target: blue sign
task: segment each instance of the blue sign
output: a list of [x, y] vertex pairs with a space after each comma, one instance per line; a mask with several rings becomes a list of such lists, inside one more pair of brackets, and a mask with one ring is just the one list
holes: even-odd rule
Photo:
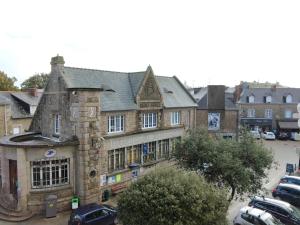
[[148, 154], [148, 145], [147, 144], [143, 144], [143, 154], [146, 155]]

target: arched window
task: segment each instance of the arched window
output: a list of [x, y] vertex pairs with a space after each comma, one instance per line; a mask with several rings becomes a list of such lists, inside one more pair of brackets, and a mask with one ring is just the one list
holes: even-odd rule
[[249, 97], [249, 103], [254, 103], [254, 99], [255, 99], [253, 95], [252, 95], [250, 96]]
[[292, 94], [291, 96], [290, 94], [286, 96], [286, 103], [292, 103]]

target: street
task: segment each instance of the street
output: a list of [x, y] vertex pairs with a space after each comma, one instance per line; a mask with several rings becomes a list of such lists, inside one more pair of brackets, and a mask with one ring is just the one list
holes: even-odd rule
[[[274, 154], [274, 158], [277, 163], [278, 163], [277, 168], [272, 168], [269, 173], [268, 181], [265, 186], [265, 188], [269, 191], [268, 194], [271, 194], [271, 190], [275, 187], [281, 177], [285, 174], [286, 164], [287, 163], [297, 164], [298, 167], [299, 160], [299, 156], [296, 152], [296, 148], [300, 148], [300, 142], [288, 141], [268, 141], [262, 140], [266, 147], [270, 149], [271, 149]], [[245, 199], [245, 201], [233, 201], [230, 206], [228, 211], [228, 215], [227, 217], [230, 223], [233, 219], [237, 214], [240, 208], [246, 205], [249, 201], [249, 199]]]

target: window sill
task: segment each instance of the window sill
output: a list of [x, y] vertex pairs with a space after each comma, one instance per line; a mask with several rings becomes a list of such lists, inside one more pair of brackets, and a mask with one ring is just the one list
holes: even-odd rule
[[39, 193], [51, 191], [57, 191], [67, 189], [72, 188], [71, 184], [67, 184], [65, 185], [50, 187], [38, 188], [34, 189], [36, 188], [31, 188], [30, 193]]
[[107, 132], [107, 134], [108, 136], [121, 135], [125, 133], [124, 131], [120, 131], [118, 132]]

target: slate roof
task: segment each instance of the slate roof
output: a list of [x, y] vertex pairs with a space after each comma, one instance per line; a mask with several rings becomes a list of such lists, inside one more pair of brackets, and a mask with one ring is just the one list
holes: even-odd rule
[[[41, 97], [34, 97], [25, 92], [16, 92], [2, 91], [4, 92], [0, 92], [0, 102], [6, 102], [6, 104], [11, 106], [11, 114], [12, 118], [16, 119], [21, 118], [29, 118], [33, 116], [30, 112], [30, 105], [37, 106], [40, 98]], [[27, 105], [28, 107], [25, 106]]]
[[272, 103], [279, 104], [283, 104], [283, 96], [292, 95], [292, 103], [296, 103], [300, 102], [300, 88], [279, 88], [277, 87], [276, 89], [268, 88], [244, 88], [241, 94], [240, 98], [239, 103], [247, 103], [247, 96], [253, 95], [254, 97], [254, 103], [264, 103], [264, 96], [268, 96], [268, 95], [272, 96]]
[[[87, 69], [68, 67], [64, 67], [64, 71], [62, 74], [68, 88], [73, 89], [98, 89], [102, 90], [100, 93], [101, 100], [100, 102], [102, 111], [112, 111], [131, 110], [138, 109], [135, 99], [146, 75], [146, 71], [130, 73], [108, 71]], [[176, 77], [171, 77], [155, 76], [157, 82], [160, 90], [163, 96], [163, 103], [165, 108], [180, 107], [197, 107], [193, 99]], [[164, 93], [166, 89], [171, 91], [173, 93]]]

